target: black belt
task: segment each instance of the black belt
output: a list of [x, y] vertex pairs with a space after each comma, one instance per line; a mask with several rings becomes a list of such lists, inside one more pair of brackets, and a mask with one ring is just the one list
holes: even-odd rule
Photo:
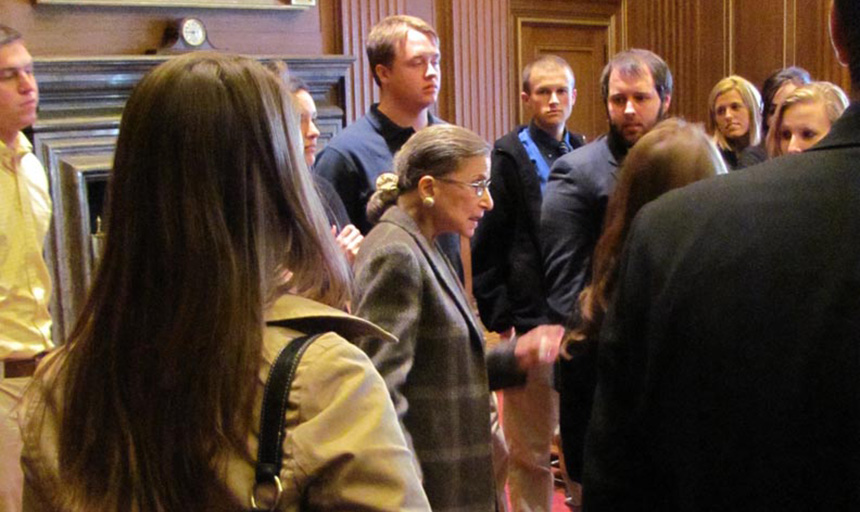
[[44, 355], [45, 354], [40, 354], [29, 359], [13, 360], [7, 360], [0, 362], [3, 370], [2, 375], [3, 378], [14, 378], [29, 377], [34, 374], [38, 364]]

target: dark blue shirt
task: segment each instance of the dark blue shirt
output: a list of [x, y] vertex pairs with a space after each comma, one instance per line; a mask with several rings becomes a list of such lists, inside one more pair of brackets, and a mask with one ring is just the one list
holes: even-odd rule
[[[318, 156], [314, 168], [314, 173], [328, 181], [342, 201], [351, 222], [366, 236], [372, 227], [367, 218], [366, 209], [368, 201], [375, 190], [376, 179], [380, 174], [393, 171], [393, 156], [416, 131], [411, 127], [401, 127], [379, 111], [378, 104], [373, 104], [369, 112], [346, 128], [329, 143]], [[460, 253], [459, 235], [453, 233], [440, 236], [437, 241], [459, 275], [463, 281], [463, 269]], [[428, 112], [428, 126], [443, 122]]]
[[[329, 181], [343, 202], [350, 220], [365, 236], [372, 227], [366, 218], [366, 207], [369, 199], [375, 189], [376, 177], [385, 172], [393, 172], [393, 156], [416, 131], [411, 127], [400, 127], [378, 110], [378, 104], [374, 104], [368, 113], [346, 128], [329, 143], [318, 156], [314, 168], [315, 173]], [[428, 112], [428, 123], [431, 125], [442, 122]]]

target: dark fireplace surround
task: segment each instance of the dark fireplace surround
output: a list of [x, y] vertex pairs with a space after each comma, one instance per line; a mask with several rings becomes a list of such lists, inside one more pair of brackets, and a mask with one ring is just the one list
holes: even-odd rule
[[[123, 56], [117, 57], [67, 58], [36, 58], [35, 71], [40, 90], [39, 120], [32, 128], [33, 149], [47, 171], [54, 210], [51, 227], [46, 244], [46, 257], [53, 279], [51, 310], [54, 324], [53, 335], [56, 344], [63, 343], [71, 331], [84, 302], [93, 274], [95, 255], [93, 236], [96, 232], [96, 220], [102, 213], [105, 187], [111, 171], [113, 154], [123, 107], [133, 87], [145, 73], [170, 57], [166, 56]], [[345, 76], [354, 59], [347, 56], [260, 56], [261, 61], [279, 59], [287, 62], [291, 73], [306, 80], [317, 104], [321, 147], [345, 125]]]

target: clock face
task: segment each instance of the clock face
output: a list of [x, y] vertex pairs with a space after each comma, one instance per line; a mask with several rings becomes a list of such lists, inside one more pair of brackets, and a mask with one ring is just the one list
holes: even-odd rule
[[200, 20], [193, 18], [188, 18], [181, 23], [181, 36], [188, 45], [195, 46], [200, 46], [206, 41], [206, 28]]

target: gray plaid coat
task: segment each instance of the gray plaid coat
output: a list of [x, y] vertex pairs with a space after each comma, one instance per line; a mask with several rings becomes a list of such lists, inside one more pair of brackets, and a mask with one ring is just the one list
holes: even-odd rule
[[372, 339], [360, 342], [386, 381], [407, 438], [420, 464], [424, 487], [434, 511], [491, 511], [496, 509], [491, 455], [490, 392], [482, 331], [469, 305], [464, 291], [451, 266], [436, 244], [428, 243], [409, 214], [395, 206], [386, 212], [364, 241], [355, 263], [356, 283], [355, 314], [380, 326], [399, 338], [398, 344]]

